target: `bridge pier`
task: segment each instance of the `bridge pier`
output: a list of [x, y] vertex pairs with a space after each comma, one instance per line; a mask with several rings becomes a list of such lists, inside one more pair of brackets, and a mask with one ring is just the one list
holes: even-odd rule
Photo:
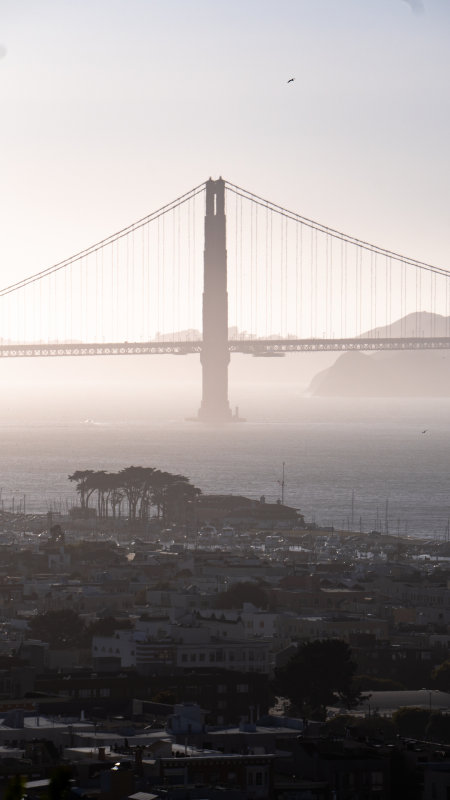
[[228, 399], [228, 368], [230, 357], [228, 346], [228, 304], [227, 281], [226, 225], [225, 204], [225, 181], [221, 178], [215, 181], [210, 178], [206, 183], [205, 243], [204, 256], [203, 325], [203, 342], [200, 357], [202, 368], [202, 400], [197, 419], [202, 422], [215, 423], [231, 422], [233, 418]]

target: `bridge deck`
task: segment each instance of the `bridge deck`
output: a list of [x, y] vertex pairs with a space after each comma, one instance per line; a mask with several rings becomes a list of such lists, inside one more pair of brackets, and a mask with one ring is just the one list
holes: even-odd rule
[[[450, 349], [450, 337], [403, 337], [399, 338], [312, 339], [255, 339], [229, 340], [228, 346], [231, 353], [242, 353], [260, 357], [275, 357], [298, 352], [327, 352], [401, 350], [435, 350]], [[166, 354], [185, 355], [202, 352], [202, 341], [172, 341], [108, 343], [56, 343], [0, 344], [0, 358], [40, 357], [130, 355], [162, 355]]]

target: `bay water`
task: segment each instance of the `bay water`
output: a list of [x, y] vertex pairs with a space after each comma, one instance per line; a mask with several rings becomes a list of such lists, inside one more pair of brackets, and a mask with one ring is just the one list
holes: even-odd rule
[[0, 485], [3, 508], [36, 512], [65, 509], [75, 501], [74, 484], [68, 481], [68, 475], [79, 469], [100, 469], [115, 471], [131, 465], [149, 466], [186, 475], [205, 493], [234, 493], [273, 502], [281, 498], [283, 462], [285, 471], [284, 502], [301, 510], [307, 520], [322, 525], [366, 531], [376, 530], [440, 539], [448, 539], [450, 460], [450, 402], [446, 399], [411, 400], [407, 399], [337, 401], [301, 398], [294, 411], [284, 410], [281, 423], [257, 407], [248, 422], [213, 427], [186, 421], [181, 417], [135, 420], [92, 419], [40, 424], [5, 424], [0, 427]]

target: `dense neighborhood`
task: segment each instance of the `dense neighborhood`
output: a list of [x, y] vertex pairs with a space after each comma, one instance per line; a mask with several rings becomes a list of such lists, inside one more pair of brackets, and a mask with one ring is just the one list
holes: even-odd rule
[[5, 793], [16, 776], [23, 776], [23, 793], [32, 800], [48, 791], [60, 769], [68, 768], [65, 795], [104, 800], [167, 798], [276, 798], [280, 800], [393, 798], [442, 799], [450, 792], [450, 660], [449, 542], [414, 539], [373, 531], [323, 529], [308, 524], [297, 508], [233, 495], [203, 495], [183, 477], [131, 467], [118, 477], [89, 471], [74, 473], [80, 502], [66, 514], [28, 515], [2, 512], [1, 527], [0, 779]]

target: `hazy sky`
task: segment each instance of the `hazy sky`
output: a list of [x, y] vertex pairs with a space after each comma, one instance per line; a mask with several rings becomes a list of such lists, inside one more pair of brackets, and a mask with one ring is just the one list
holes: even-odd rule
[[225, 178], [300, 213], [364, 239], [443, 266], [449, 266], [450, 163], [447, 150], [450, 139], [450, 2], [444, 0], [117, 0], [0, 0], [0, 133], [1, 189], [0, 286], [42, 269], [153, 210], [211, 176]]

